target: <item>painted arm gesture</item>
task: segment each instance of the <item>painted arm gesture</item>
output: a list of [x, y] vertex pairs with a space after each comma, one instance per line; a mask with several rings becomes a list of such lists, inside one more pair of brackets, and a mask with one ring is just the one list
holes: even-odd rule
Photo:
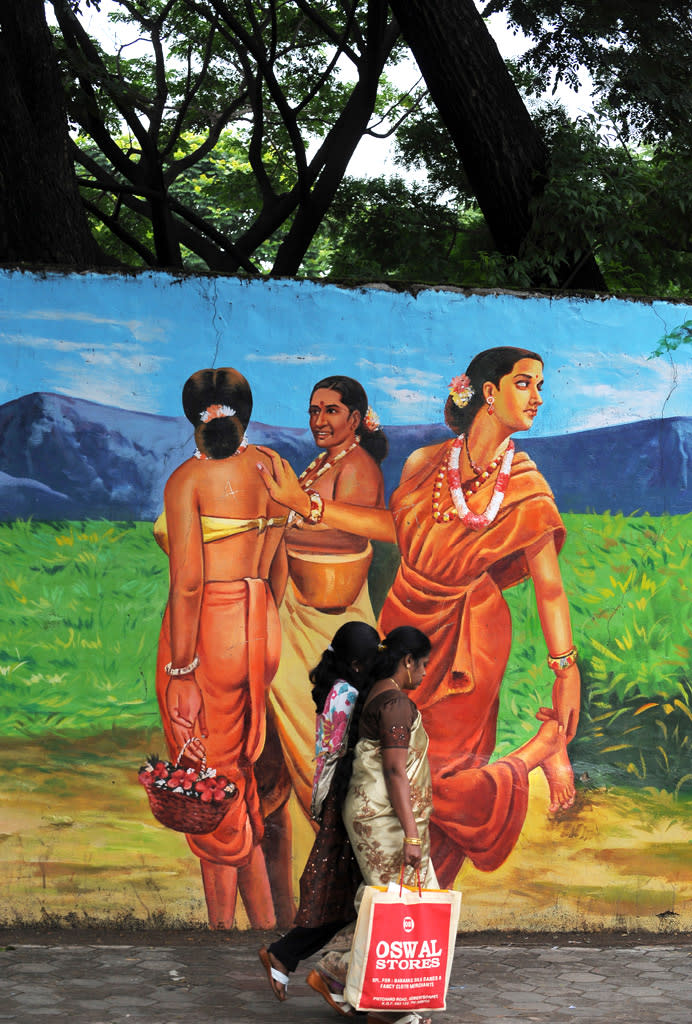
[[[568, 602], [563, 587], [554, 540], [551, 535], [527, 551], [527, 559], [534, 585], [539, 616], [549, 654], [555, 657], [571, 650], [573, 644]], [[537, 717], [544, 721], [551, 719], [556, 721], [568, 744], [576, 734], [580, 708], [580, 676], [578, 666], [574, 664], [556, 672], [552, 695], [552, 708], [539, 708]]]
[[[325, 500], [322, 520], [327, 526], [366, 538], [396, 543], [396, 537], [392, 515], [388, 509], [367, 507], [337, 501]], [[288, 462], [270, 449], [257, 446], [259, 451], [265, 456], [265, 463], [258, 463], [257, 467], [272, 499], [306, 518], [310, 511], [310, 500], [299, 484], [297, 476]]]

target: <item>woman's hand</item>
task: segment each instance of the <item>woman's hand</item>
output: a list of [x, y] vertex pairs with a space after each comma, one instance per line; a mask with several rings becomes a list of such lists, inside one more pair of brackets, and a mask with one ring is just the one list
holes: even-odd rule
[[421, 845], [417, 843], [415, 844], [408, 843], [404, 840], [403, 853], [403, 863], [404, 867], [411, 867], [416, 869], [420, 868], [422, 860], [422, 854]]
[[[198, 724], [200, 735], [205, 739], [208, 733], [203, 696], [193, 674], [180, 677], [171, 677], [166, 692], [166, 704], [177, 746], [180, 751], [188, 740], [193, 740], [195, 725]], [[199, 761], [202, 757], [203, 745], [192, 742], [185, 752]]]
[[539, 720], [544, 721], [552, 720], [557, 722], [560, 730], [568, 744], [573, 739], [576, 733], [579, 719], [581, 686], [578, 666], [574, 664], [568, 668], [557, 672], [552, 693], [552, 708], [541, 707], [536, 716]]
[[262, 446], [257, 446], [257, 450], [266, 457], [266, 463], [256, 463], [264, 483], [272, 499], [305, 517], [310, 513], [310, 499], [300, 486], [296, 475], [289, 463], [275, 452]]

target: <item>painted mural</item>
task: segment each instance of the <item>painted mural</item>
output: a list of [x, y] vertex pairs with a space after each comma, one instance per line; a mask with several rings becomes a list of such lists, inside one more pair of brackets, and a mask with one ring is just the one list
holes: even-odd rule
[[[357, 618], [387, 631], [400, 624], [418, 625], [433, 641], [428, 672], [415, 697], [429, 734], [435, 808], [431, 829], [432, 856], [441, 883], [463, 889], [463, 930], [627, 927], [659, 931], [689, 928], [692, 917], [692, 719], [690, 562], [692, 554], [692, 377], [690, 308], [670, 303], [392, 289], [162, 275], [39, 275], [5, 272], [0, 279], [0, 546], [0, 693], [3, 760], [0, 921], [285, 927], [292, 919], [299, 877], [314, 835], [309, 815], [315, 728], [308, 674], [341, 624]], [[207, 760], [237, 788], [231, 809], [214, 833], [186, 837], [153, 819], [136, 772], [148, 753], [171, 756], [203, 734]]]

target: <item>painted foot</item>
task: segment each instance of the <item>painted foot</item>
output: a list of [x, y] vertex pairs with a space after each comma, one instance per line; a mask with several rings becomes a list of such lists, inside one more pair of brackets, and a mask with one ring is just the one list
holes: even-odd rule
[[557, 751], [544, 759], [541, 765], [549, 785], [550, 795], [549, 811], [553, 812], [571, 807], [574, 803], [576, 795], [573, 770], [567, 752], [566, 745], [563, 740]]

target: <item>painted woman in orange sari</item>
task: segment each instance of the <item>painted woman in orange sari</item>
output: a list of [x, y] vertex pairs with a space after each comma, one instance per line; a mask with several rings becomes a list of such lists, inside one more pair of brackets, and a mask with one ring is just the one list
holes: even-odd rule
[[[515, 453], [511, 435], [530, 428], [542, 403], [543, 365], [540, 355], [521, 349], [500, 347], [478, 354], [463, 374], [453, 380], [444, 415], [455, 439], [414, 451], [407, 461], [387, 514], [325, 502], [324, 521], [336, 527], [399, 543], [401, 563], [378, 623], [382, 634], [401, 624], [415, 625], [430, 637], [433, 652], [424, 683], [414, 696], [428, 734], [435, 810], [431, 824], [431, 855], [441, 886], [451, 886], [466, 856], [481, 870], [496, 870], [511, 852], [523, 827], [528, 804], [528, 773], [541, 766], [549, 781], [551, 809], [570, 806], [574, 799], [574, 781], [565, 745], [575, 736], [579, 713], [580, 683], [567, 603], [557, 560], [566, 534], [549, 487], [525, 453]], [[530, 577], [533, 582], [540, 621], [555, 677], [551, 706], [539, 709], [537, 716], [542, 723], [533, 738], [511, 754], [489, 764], [495, 744], [500, 687], [511, 648], [511, 621], [502, 590]], [[298, 494], [288, 465], [272, 458], [272, 473], [262, 472], [273, 497], [303, 513], [305, 503]]]
[[198, 370], [183, 388], [183, 410], [195, 428], [196, 454], [173, 472], [165, 487], [165, 511], [155, 525], [155, 537], [170, 558], [170, 594], [161, 630], [157, 664], [157, 694], [169, 753], [175, 759], [188, 739], [193, 757], [201, 756], [201, 737], [209, 765], [237, 784], [238, 794], [218, 828], [210, 835], [187, 835], [189, 846], [200, 859], [210, 927], [233, 928], [238, 889], [253, 928], [274, 928], [275, 914], [261, 844], [264, 828], [253, 767], [264, 747], [267, 692], [280, 658], [280, 633], [276, 603], [281, 598], [286, 580], [286, 562], [283, 541], [286, 513], [269, 497], [258, 472], [256, 450], [244, 439], [253, 404], [248, 381], [232, 368]]

